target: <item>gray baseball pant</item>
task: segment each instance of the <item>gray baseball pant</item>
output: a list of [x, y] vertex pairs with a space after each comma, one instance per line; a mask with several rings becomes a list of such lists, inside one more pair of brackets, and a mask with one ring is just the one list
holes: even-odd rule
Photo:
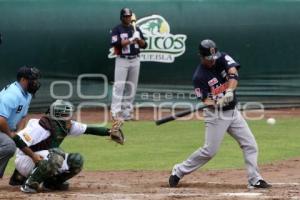
[[257, 144], [253, 135], [246, 122], [239, 111], [237, 109], [220, 112], [215, 112], [210, 109], [204, 109], [205, 131], [205, 143], [203, 147], [197, 150], [189, 156], [186, 160], [179, 164], [176, 164], [173, 169], [172, 174], [177, 175], [180, 179], [185, 175], [190, 173], [196, 170], [205, 164], [211, 159], [212, 159], [217, 152], [220, 146], [226, 132], [228, 132], [239, 144], [243, 152], [245, 162], [247, 170], [248, 176], [248, 180], [249, 184], [255, 184], [258, 180], [263, 179], [259, 173], [257, 162], [258, 153], [258, 149]]
[[112, 116], [117, 117], [118, 115], [129, 114], [133, 111], [133, 102], [135, 98], [136, 91], [139, 77], [140, 65], [140, 58], [138, 57], [133, 59], [129, 59], [117, 57], [115, 61], [115, 73], [114, 77], [115, 83], [114, 83], [112, 99], [111, 108]]
[[14, 142], [9, 136], [4, 133], [0, 132], [0, 178], [2, 178], [6, 167], [9, 160], [14, 154], [16, 150], [16, 146]]

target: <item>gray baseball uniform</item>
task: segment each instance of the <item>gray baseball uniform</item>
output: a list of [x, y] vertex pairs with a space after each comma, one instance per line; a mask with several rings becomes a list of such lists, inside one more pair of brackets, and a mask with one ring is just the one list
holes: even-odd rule
[[[172, 174], [180, 178], [187, 174], [191, 173], [205, 164], [217, 153], [226, 132], [227, 132], [237, 141], [242, 149], [248, 173], [248, 180], [250, 185], [256, 184], [262, 178], [258, 171], [257, 160], [258, 152], [258, 148], [254, 137], [246, 122], [236, 107], [237, 101], [234, 92], [234, 96], [231, 102], [227, 105], [222, 107], [222, 109], [209, 108], [204, 110], [205, 128], [205, 145], [197, 150], [181, 163], [174, 166]], [[218, 54], [213, 67], [207, 68], [201, 63], [197, 68], [194, 74], [193, 79], [195, 90], [195, 92], [199, 99], [206, 100], [204, 99], [218, 100], [224, 96], [228, 87], [228, 70], [233, 67], [239, 69], [240, 65], [227, 54], [218, 52]], [[235, 75], [231, 75], [236, 79]]]
[[[122, 23], [114, 28], [111, 33], [111, 46], [114, 47], [115, 53], [117, 56], [115, 63], [115, 68], [114, 83], [112, 99], [111, 108], [112, 116], [115, 118], [131, 119], [132, 115], [133, 107], [133, 103], [135, 96], [138, 82], [140, 66], [140, 57], [139, 59], [140, 48], [146, 48], [147, 44], [144, 43], [145, 39], [141, 30], [137, 27], [135, 32], [134, 28], [130, 23], [129, 25], [127, 17], [131, 17], [132, 12], [129, 8], [125, 8], [121, 10], [120, 17]], [[142, 47], [138, 41], [143, 40], [143, 45]], [[127, 41], [126, 45], [121, 43]]]

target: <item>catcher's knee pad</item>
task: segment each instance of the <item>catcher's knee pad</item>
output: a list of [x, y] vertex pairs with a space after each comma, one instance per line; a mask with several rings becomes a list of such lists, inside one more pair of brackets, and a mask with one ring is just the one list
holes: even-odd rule
[[82, 155], [78, 153], [71, 153], [68, 155], [67, 162], [67, 163], [69, 167], [69, 171], [75, 174], [77, 174], [81, 171], [83, 166], [84, 160]]
[[48, 161], [48, 163], [49, 167], [53, 169], [54, 171], [54, 173], [60, 168], [62, 167], [64, 159], [65, 159], [65, 153], [62, 149], [58, 148], [53, 148], [49, 150]]

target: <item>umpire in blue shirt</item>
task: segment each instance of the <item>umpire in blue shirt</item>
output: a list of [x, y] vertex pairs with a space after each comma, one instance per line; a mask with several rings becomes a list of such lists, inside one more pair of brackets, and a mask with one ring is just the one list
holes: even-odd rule
[[0, 178], [2, 178], [6, 167], [9, 160], [14, 154], [16, 147], [20, 148], [23, 152], [32, 158], [35, 163], [42, 159], [40, 156], [31, 151], [27, 146], [15, 132], [24, 128], [26, 121], [25, 116], [27, 115], [29, 106], [31, 101], [32, 97], [40, 87], [40, 84], [38, 80], [40, 78], [40, 74], [39, 70], [33, 67], [28, 66], [24, 66], [19, 69], [17, 73], [17, 81], [13, 82], [2, 89], [0, 93]]

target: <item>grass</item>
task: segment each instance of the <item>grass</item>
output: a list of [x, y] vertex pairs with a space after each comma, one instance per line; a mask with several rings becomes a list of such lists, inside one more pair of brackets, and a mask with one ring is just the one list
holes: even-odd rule
[[[67, 152], [80, 152], [85, 158], [84, 170], [171, 170], [174, 164], [185, 160], [188, 156], [202, 145], [204, 141], [204, 125], [203, 121], [176, 121], [158, 127], [154, 125], [154, 122], [148, 122], [141, 121], [137, 122], [129, 122], [124, 125], [124, 131], [127, 139], [124, 146], [117, 145], [103, 137], [85, 135], [77, 137], [67, 137], [63, 143], [62, 148]], [[290, 158], [300, 156], [300, 150], [299, 146], [300, 136], [299, 132], [300, 128], [299, 118], [294, 118], [290, 119], [278, 119], [276, 125], [268, 125], [264, 120], [248, 122], [256, 138], [259, 148], [259, 163], [261, 164]], [[243, 168], [244, 164], [242, 152], [234, 139], [226, 135], [219, 151], [215, 157], [203, 168], [207, 169]], [[12, 158], [5, 173], [11, 173], [13, 168], [13, 160]]]

